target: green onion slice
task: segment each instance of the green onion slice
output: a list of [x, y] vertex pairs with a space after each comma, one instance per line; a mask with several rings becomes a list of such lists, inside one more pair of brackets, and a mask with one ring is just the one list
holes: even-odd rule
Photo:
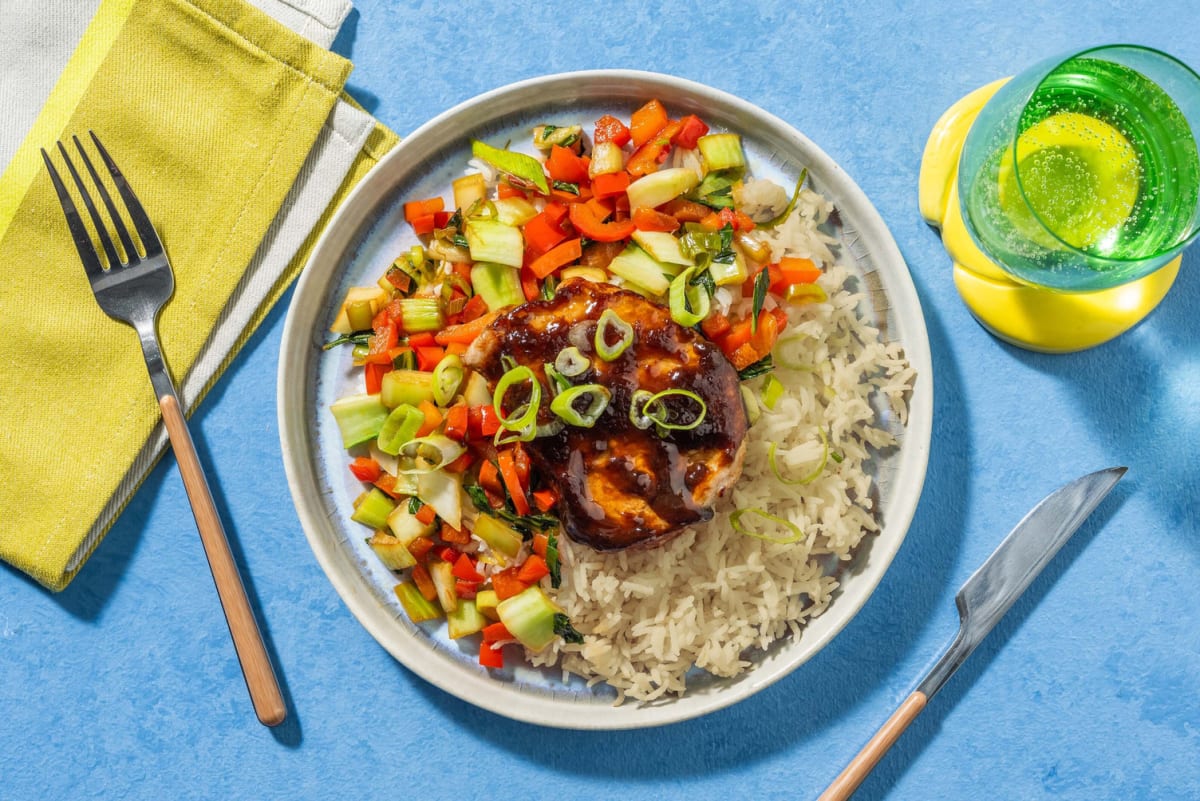
[[631, 423], [638, 429], [647, 429], [655, 422], [645, 415], [643, 411], [646, 403], [654, 397], [653, 393], [646, 390], [639, 389], [632, 394], [629, 415]]
[[401, 461], [400, 474], [417, 474], [430, 473], [440, 469], [456, 460], [466, 449], [462, 444], [442, 435], [430, 435], [409, 440], [400, 447], [398, 454]]
[[[699, 426], [706, 417], [707, 406], [704, 400], [696, 393], [686, 389], [670, 388], [652, 395], [646, 400], [641, 409], [641, 415], [649, 420], [661, 429], [672, 430], [690, 430]], [[699, 411], [691, 421], [682, 424], [671, 422], [670, 417], [670, 411], [667, 407], [665, 399], [674, 396], [686, 397], [699, 405]]]
[[[553, 399], [550, 408], [559, 417], [571, 425], [588, 428], [593, 427], [607, 407], [611, 397], [610, 390], [596, 383], [569, 387]], [[581, 410], [577, 404], [587, 398], [587, 406]]]
[[762, 400], [767, 409], [773, 410], [783, 394], [785, 389], [783, 383], [773, 375], [768, 375], [762, 389]]
[[796, 333], [791, 335], [780, 338], [773, 349], [772, 354], [776, 365], [790, 370], [811, 371], [812, 367], [788, 356], [789, 346], [802, 344], [804, 340], [809, 338], [807, 334], [801, 333]]
[[[531, 368], [523, 365], [519, 365], [510, 369], [500, 378], [493, 395], [493, 406], [500, 419], [502, 428], [511, 431], [535, 430], [536, 419], [541, 403], [541, 385]], [[528, 401], [512, 415], [507, 415], [504, 409], [503, 401], [506, 393], [512, 386], [528, 381], [530, 386]]]
[[[594, 339], [594, 343], [597, 354], [605, 361], [612, 361], [621, 356], [634, 340], [634, 328], [611, 309], [605, 309], [599, 319]], [[620, 335], [620, 340], [611, 346], [608, 341], [608, 334], [610, 330]]]
[[591, 362], [576, 346], [570, 346], [560, 351], [555, 360], [554, 367], [562, 376], [573, 377], [583, 374], [591, 366]]
[[404, 444], [412, 440], [425, 421], [425, 416], [421, 411], [409, 404], [403, 403], [393, 409], [385, 420], [377, 438], [377, 445], [382, 452], [394, 456], [398, 454]]
[[788, 204], [780, 215], [770, 220], [757, 224], [757, 228], [772, 228], [784, 222], [793, 212], [796, 206], [803, 184], [807, 177], [807, 168], [803, 168], [798, 177], [791, 199]]
[[711, 302], [709, 295], [703, 286], [691, 284], [691, 280], [699, 268], [693, 266], [682, 272], [671, 281], [669, 292], [669, 306], [672, 319], [677, 323], [686, 327], [697, 325], [706, 318], [710, 310]]
[[549, 387], [553, 393], [560, 392], [571, 385], [570, 381], [559, 372], [552, 363], [546, 362], [543, 367], [548, 380]]
[[769, 465], [777, 480], [784, 484], [795, 486], [808, 484], [817, 479], [823, 472], [830, 454], [828, 440], [823, 429], [818, 428], [818, 433], [822, 442], [822, 454], [816, 467], [809, 473], [798, 479], [788, 479], [783, 476], [776, 459], [776, 453], [777, 443], [771, 442], [768, 451], [768, 459]]
[[[777, 544], [790, 544], [798, 542], [805, 537], [800, 528], [790, 521], [768, 513], [758, 508], [748, 508], [746, 509], [738, 509], [731, 513], [729, 520], [732, 528], [741, 534]], [[771, 522], [790, 532], [790, 535], [783, 537], [774, 537], [751, 530], [741, 523], [741, 518], [747, 514], [752, 514]]]
[[457, 393], [466, 374], [461, 360], [457, 354], [447, 354], [438, 362], [433, 372], [433, 385], [434, 399], [438, 406], [448, 406]]

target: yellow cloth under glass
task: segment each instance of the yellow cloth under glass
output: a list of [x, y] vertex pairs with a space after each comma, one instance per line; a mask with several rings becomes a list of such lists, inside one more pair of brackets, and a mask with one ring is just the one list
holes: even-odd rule
[[[34, 127], [0, 181], [0, 476], [0, 557], [54, 590], [65, 587], [104, 533], [96, 525], [161, 419], [133, 329], [108, 318], [95, 302], [37, 147], [94, 130], [129, 180], [159, 232], [175, 271], [176, 291], [158, 321], [163, 349], [177, 382], [189, 371], [297, 177], [351, 70], [349, 62], [284, 27], [241, 0], [105, 0]], [[321, 221], [323, 225], [340, 199], [396, 139], [378, 127]], [[317, 235], [312, 233], [229, 354], [231, 358], [301, 268]]]

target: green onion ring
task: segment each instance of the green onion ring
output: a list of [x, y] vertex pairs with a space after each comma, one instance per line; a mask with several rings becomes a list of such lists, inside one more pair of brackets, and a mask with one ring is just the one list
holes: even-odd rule
[[654, 421], [644, 415], [642, 411], [646, 403], [653, 397], [653, 393], [643, 389], [639, 389], [632, 394], [629, 415], [630, 421], [636, 428], [644, 430], [650, 427]]
[[[500, 379], [493, 394], [493, 406], [500, 420], [501, 427], [510, 431], [521, 431], [535, 424], [541, 401], [541, 385], [531, 368], [523, 365], [518, 365], [507, 371]], [[503, 405], [503, 399], [508, 389], [514, 385], [525, 381], [530, 382], [530, 396], [528, 402], [512, 416], [506, 416]]]
[[448, 406], [458, 391], [465, 376], [465, 372], [461, 360], [457, 354], [446, 354], [438, 363], [432, 372], [434, 399], [436, 404], [443, 407]]
[[547, 382], [552, 393], [560, 392], [571, 385], [569, 381], [558, 371], [552, 363], [546, 362], [543, 366], [548, 380]]
[[693, 266], [682, 272], [671, 281], [669, 292], [669, 306], [672, 319], [681, 326], [690, 327], [696, 325], [706, 318], [711, 308], [711, 301], [707, 292], [702, 286], [690, 286], [689, 282], [698, 269]]
[[[594, 343], [597, 354], [605, 361], [612, 361], [621, 356], [634, 340], [634, 328], [611, 309], [605, 309], [599, 319], [594, 339]], [[610, 346], [607, 341], [607, 334], [610, 328], [621, 335], [621, 339], [614, 345]]]
[[[456, 460], [467, 449], [462, 444], [442, 435], [430, 435], [409, 440], [400, 447], [398, 455], [401, 459], [414, 465], [410, 467], [403, 467], [397, 471], [401, 474], [417, 474], [430, 473], [440, 469]], [[430, 459], [431, 455], [435, 455], [437, 459]]]
[[776, 366], [780, 366], [791, 370], [811, 372], [813, 368], [811, 366], [803, 364], [787, 358], [783, 348], [792, 343], [799, 343], [803, 340], [809, 338], [807, 334], [801, 333], [795, 333], [779, 339], [772, 350], [772, 354], [773, 360]]
[[[703, 399], [696, 393], [686, 389], [671, 388], [652, 395], [644, 404], [641, 409], [641, 415], [655, 424], [661, 429], [672, 430], [692, 430], [699, 426], [706, 417], [707, 405]], [[698, 415], [689, 423], [681, 425], [667, 422], [667, 409], [663, 399], [669, 396], [684, 396], [694, 401], [701, 407]], [[651, 408], [655, 403], [661, 411], [661, 415]]]
[[808, 484], [815, 480], [822, 474], [829, 458], [829, 445], [828, 440], [823, 429], [817, 428], [822, 444], [822, 455], [815, 469], [800, 479], [788, 479], [784, 478], [777, 464], [776, 457], [777, 444], [773, 442], [769, 445], [768, 454], [769, 465], [777, 480], [784, 484], [794, 486]]
[[[793, 544], [804, 538], [803, 532], [792, 522], [768, 513], [758, 508], [748, 508], [746, 509], [738, 509], [731, 513], [729, 520], [731, 527], [738, 533], [776, 544]], [[776, 523], [792, 532], [791, 536], [783, 538], [770, 537], [750, 530], [741, 524], [741, 517], [746, 514], [755, 514], [762, 518]]]
[[582, 374], [591, 366], [591, 362], [576, 346], [569, 346], [559, 352], [554, 363], [555, 369], [562, 375], [568, 377], [574, 377]]
[[[588, 428], [593, 427], [607, 407], [612, 393], [605, 387], [598, 384], [587, 384], [569, 387], [553, 399], [550, 408], [557, 416], [571, 425]], [[581, 413], [574, 404], [582, 398], [590, 398], [588, 405]]]
[[761, 397], [764, 405], [768, 409], [773, 411], [778, 402], [784, 394], [785, 388], [782, 382], [772, 374], [769, 374], [766, 379], [762, 388]]

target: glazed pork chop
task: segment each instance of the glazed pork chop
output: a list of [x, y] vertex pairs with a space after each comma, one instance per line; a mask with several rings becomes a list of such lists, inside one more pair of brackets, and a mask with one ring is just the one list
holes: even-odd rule
[[[481, 373], [493, 387], [506, 371], [505, 356], [532, 369], [542, 382], [545, 397], [551, 395], [544, 367], [564, 349], [575, 345], [590, 362], [586, 371], [570, 379], [573, 384], [600, 384], [612, 393], [608, 406], [592, 427], [566, 425], [557, 433], [538, 437], [525, 444], [533, 461], [556, 489], [560, 498], [558, 510], [565, 532], [575, 541], [602, 551], [651, 546], [668, 540], [686, 526], [712, 518], [712, 504], [740, 475], [748, 423], [736, 372], [718, 348], [693, 330], [674, 323], [668, 310], [629, 290], [574, 278], [562, 284], [553, 299], [528, 302], [499, 316], [463, 356], [467, 365]], [[688, 390], [701, 398], [706, 408], [699, 426], [685, 430], [638, 428], [629, 414], [635, 391], [657, 393], [670, 388]], [[634, 328], [633, 342], [611, 362], [596, 354], [595, 338], [600, 316], [609, 309]], [[667, 421], [695, 419], [699, 404], [678, 394], [666, 399]], [[544, 399], [538, 415], [539, 424], [552, 424], [557, 419]]]

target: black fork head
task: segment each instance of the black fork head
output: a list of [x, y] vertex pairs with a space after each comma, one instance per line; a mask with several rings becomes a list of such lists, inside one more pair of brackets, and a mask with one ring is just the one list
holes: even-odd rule
[[[109, 268], [133, 266], [148, 258], [162, 254], [161, 243], [144, 209], [121, 172], [94, 132], [88, 132], [111, 177], [143, 246], [144, 256], [140, 254], [114, 201], [78, 136], [72, 139], [120, 241], [124, 256], [123, 260], [109, 232], [109, 226], [100, 213], [88, 188], [62, 142], [57, 142], [57, 147], [93, 223]], [[103, 271], [104, 265], [92, 242], [88, 229], [49, 154], [42, 148], [42, 155], [78, 252], [88, 274], [93, 280]]]

